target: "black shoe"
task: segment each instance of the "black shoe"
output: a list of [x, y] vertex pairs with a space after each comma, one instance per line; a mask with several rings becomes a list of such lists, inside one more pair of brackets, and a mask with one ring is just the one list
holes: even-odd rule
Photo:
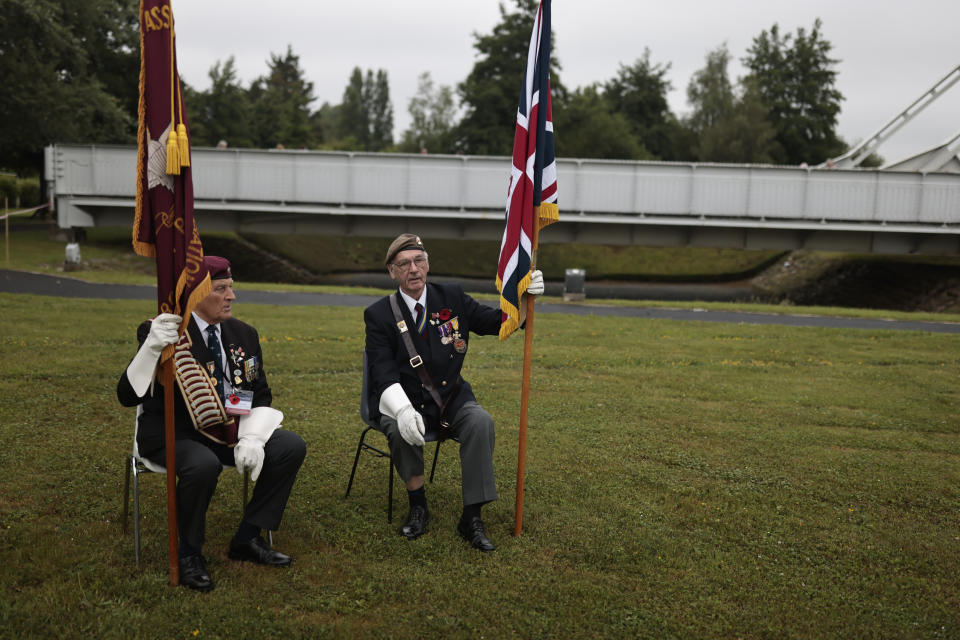
[[291, 565], [292, 559], [286, 555], [270, 548], [262, 536], [257, 536], [242, 543], [232, 539], [229, 546], [228, 557], [233, 560], [248, 561], [264, 565], [280, 567], [285, 567]]
[[480, 517], [474, 517], [466, 521], [461, 520], [457, 528], [458, 533], [462, 538], [471, 543], [472, 547], [484, 552], [493, 551], [497, 547], [486, 537], [483, 523]]
[[201, 592], [206, 592], [210, 591], [214, 588], [214, 584], [206, 568], [203, 556], [199, 554], [196, 554], [179, 559], [179, 584]]
[[429, 521], [429, 511], [425, 506], [415, 505], [411, 507], [407, 518], [401, 529], [402, 535], [410, 540], [415, 539], [426, 533], [426, 526]]

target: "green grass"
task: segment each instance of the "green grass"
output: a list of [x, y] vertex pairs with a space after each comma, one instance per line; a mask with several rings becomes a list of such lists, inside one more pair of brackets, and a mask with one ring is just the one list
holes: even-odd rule
[[276, 405], [308, 443], [308, 456], [275, 543], [296, 560], [288, 571], [231, 563], [224, 550], [238, 517], [239, 476], [227, 469], [209, 514], [207, 557], [217, 588], [206, 596], [166, 586], [164, 484], [158, 476], [143, 478], [144, 564], [133, 565], [132, 536], [119, 532], [123, 463], [131, 443], [133, 411], [118, 406], [113, 389], [134, 348], [134, 328], [154, 310], [150, 302], [108, 302], [0, 294], [0, 469], [1, 637], [226, 637], [942, 638], [960, 635], [960, 436], [959, 337], [921, 332], [796, 328], [540, 314], [536, 321], [523, 535], [512, 537], [522, 339], [476, 338], [464, 373], [497, 423], [496, 465], [501, 499], [485, 509], [485, 520], [499, 550], [486, 556], [470, 550], [453, 532], [460, 505], [456, 445], [444, 444], [435, 483], [427, 488], [433, 516], [428, 535], [411, 543], [396, 533], [406, 508], [398, 495], [394, 523], [385, 523], [384, 461], [364, 457], [351, 498], [342, 498], [361, 424], [358, 418], [362, 309], [240, 305], [235, 312], [259, 328]]

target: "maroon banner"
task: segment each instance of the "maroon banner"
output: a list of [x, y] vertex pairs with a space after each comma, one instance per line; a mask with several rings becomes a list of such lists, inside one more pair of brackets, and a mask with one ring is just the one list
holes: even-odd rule
[[[209, 276], [200, 273], [203, 251], [193, 212], [193, 191], [186, 117], [176, 62], [174, 23], [170, 0], [141, 0], [140, 11], [141, 55], [138, 142], [138, 178], [135, 221], [133, 228], [133, 247], [136, 254], [157, 258], [158, 311], [183, 315], [182, 334], [194, 306], [210, 291]], [[173, 351], [167, 349], [164, 359]]]

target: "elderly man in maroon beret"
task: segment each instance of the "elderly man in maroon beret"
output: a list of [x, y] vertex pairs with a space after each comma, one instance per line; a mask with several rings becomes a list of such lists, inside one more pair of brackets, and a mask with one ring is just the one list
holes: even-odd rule
[[227, 551], [231, 559], [278, 567], [289, 566], [292, 558], [271, 548], [262, 536], [262, 529], [277, 530], [306, 449], [303, 438], [281, 427], [283, 413], [271, 407], [272, 395], [267, 381], [258, 334], [253, 327], [232, 317], [232, 305], [236, 298], [229, 261], [219, 256], [205, 256], [201, 267], [211, 275], [211, 292], [196, 305], [184, 336], [178, 336], [180, 316], [164, 313], [138, 327], [140, 348], [118, 381], [117, 396], [123, 406], [143, 405], [138, 425], [137, 442], [140, 455], [161, 466], [165, 464], [163, 387], [154, 377], [161, 350], [173, 343], [177, 383], [174, 408], [180, 577], [181, 585], [207, 592], [215, 586], [206, 568], [202, 550], [205, 539], [205, 516], [223, 466], [235, 466], [240, 473], [249, 470], [256, 485]]

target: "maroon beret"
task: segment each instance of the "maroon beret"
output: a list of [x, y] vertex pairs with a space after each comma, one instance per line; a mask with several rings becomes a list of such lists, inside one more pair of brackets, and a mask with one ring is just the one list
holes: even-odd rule
[[209, 273], [211, 280], [232, 278], [230, 267], [230, 262], [225, 258], [217, 256], [205, 255], [202, 262], [202, 268], [205, 273]]

